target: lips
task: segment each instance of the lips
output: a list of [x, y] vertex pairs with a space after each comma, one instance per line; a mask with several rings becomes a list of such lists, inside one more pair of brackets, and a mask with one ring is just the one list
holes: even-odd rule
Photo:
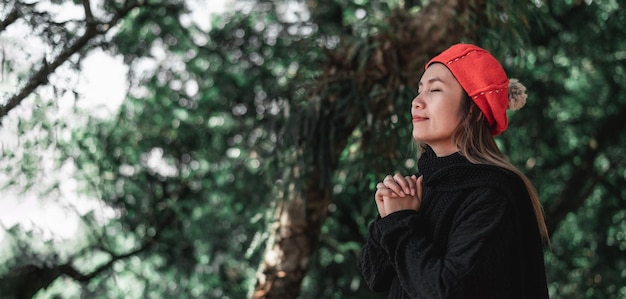
[[418, 115], [413, 115], [412, 117], [412, 121], [415, 122], [417, 122], [422, 121], [427, 119], [426, 117], [416, 116]]

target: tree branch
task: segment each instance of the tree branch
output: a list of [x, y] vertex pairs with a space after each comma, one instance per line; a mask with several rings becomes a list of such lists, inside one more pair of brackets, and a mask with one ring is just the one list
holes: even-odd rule
[[20, 4], [16, 4], [11, 11], [4, 20], [0, 22], [0, 32], [4, 31], [8, 26], [15, 22], [19, 18], [21, 14], [19, 8]]
[[56, 71], [56, 69], [64, 63], [73, 55], [77, 53], [87, 45], [89, 41], [100, 35], [104, 35], [107, 31], [115, 25], [129, 13], [133, 9], [142, 5], [143, 2], [136, 2], [125, 7], [117, 12], [109, 22], [105, 23], [105, 26], [98, 26], [99, 24], [94, 21], [89, 4], [88, 0], [83, 0], [86, 17], [86, 29], [84, 34], [77, 39], [72, 44], [67, 47], [50, 63], [44, 58], [41, 66], [29, 79], [27, 84], [16, 94], [9, 99], [6, 104], [0, 106], [0, 122], [10, 111], [16, 107], [28, 96], [40, 86], [48, 83], [48, 76]]

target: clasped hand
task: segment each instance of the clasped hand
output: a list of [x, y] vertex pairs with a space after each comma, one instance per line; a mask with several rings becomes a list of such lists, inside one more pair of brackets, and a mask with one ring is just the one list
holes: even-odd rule
[[422, 185], [423, 177], [410, 176], [403, 176], [397, 173], [394, 176], [388, 175], [380, 182], [376, 186], [375, 200], [380, 216], [385, 217], [394, 212], [402, 210], [413, 210], [418, 211], [421, 205], [422, 195]]

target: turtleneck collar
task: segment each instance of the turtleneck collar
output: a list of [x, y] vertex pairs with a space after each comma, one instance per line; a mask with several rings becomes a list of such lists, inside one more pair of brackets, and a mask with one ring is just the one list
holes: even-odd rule
[[489, 186], [499, 188], [502, 186], [511, 186], [510, 184], [514, 182], [521, 182], [521, 179], [513, 173], [503, 168], [492, 165], [478, 164], [474, 164], [468, 161], [459, 151], [448, 156], [438, 157], [430, 147], [427, 147], [425, 152], [421, 156], [418, 162], [418, 171], [424, 178], [424, 186], [435, 187], [441, 190], [457, 190], [470, 187], [485, 186]]
[[418, 169], [420, 174], [424, 175], [425, 179], [432, 175], [438, 170], [442, 169], [455, 164], [466, 164], [470, 162], [462, 155], [458, 152], [456, 152], [447, 156], [439, 157], [436, 154], [430, 146], [426, 146], [426, 150], [420, 157], [418, 163]]

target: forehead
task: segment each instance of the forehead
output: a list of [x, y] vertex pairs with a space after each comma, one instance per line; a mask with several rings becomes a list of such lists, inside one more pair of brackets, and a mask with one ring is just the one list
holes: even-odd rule
[[441, 63], [432, 63], [426, 70], [422, 76], [419, 84], [422, 85], [428, 83], [432, 83], [438, 81], [444, 83], [451, 83], [456, 81], [456, 80], [449, 69]]

